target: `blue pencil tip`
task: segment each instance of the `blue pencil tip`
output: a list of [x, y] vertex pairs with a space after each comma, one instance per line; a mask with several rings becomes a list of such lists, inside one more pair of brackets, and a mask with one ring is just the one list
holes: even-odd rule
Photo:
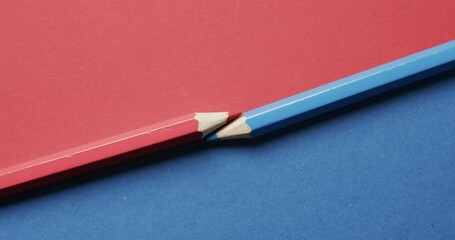
[[207, 137], [206, 141], [209, 142], [214, 142], [219, 140], [216, 134], [212, 134], [208, 137]]

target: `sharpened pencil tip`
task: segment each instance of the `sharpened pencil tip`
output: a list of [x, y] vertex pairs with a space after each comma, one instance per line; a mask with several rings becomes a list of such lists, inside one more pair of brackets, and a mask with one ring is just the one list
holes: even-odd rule
[[199, 121], [198, 131], [202, 133], [202, 137], [204, 137], [211, 133], [215, 130], [229, 122], [238, 117], [241, 113], [218, 112], [217, 112], [198, 112], [200, 113], [196, 113], [195, 119]]
[[[241, 115], [240, 111], [235, 113], [229, 113], [229, 115], [226, 121], [226, 123], [230, 123], [228, 122], [232, 121]], [[208, 136], [206, 140], [209, 142], [219, 141], [218, 140], [218, 138], [216, 134], [212, 134]]]
[[219, 140], [216, 134], [214, 134], [210, 135], [209, 137], [207, 137], [206, 141], [209, 142], [215, 142]]
[[235, 119], [241, 115], [241, 113], [239, 112], [235, 112], [237, 113], [229, 113], [229, 118], [228, 116], [227, 122], [229, 122]]
[[206, 140], [211, 142], [220, 140], [237, 139], [246, 138], [250, 138], [251, 129], [250, 127], [246, 122], [247, 118], [245, 116], [241, 116], [225, 126], [218, 131], [214, 134], [210, 136], [210, 137]]

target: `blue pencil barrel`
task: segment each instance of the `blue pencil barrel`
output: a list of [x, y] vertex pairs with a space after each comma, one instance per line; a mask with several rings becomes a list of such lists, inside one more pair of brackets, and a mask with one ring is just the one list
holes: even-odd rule
[[455, 68], [455, 40], [448, 42], [368, 70], [341, 79], [319, 87], [278, 101], [244, 113], [243, 115], [247, 118], [246, 122], [252, 130], [250, 134], [251, 137], [256, 137], [327, 112], [349, 104], [384, 92], [427, 77]]

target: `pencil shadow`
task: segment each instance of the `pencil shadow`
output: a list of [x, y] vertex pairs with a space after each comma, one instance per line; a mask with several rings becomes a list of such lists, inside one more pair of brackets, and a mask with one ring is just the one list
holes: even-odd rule
[[331, 121], [335, 121], [340, 118], [347, 115], [370, 108], [382, 103], [395, 100], [424, 89], [431, 86], [442, 85], [449, 81], [453, 81], [455, 76], [455, 69], [453, 69], [412, 83], [389, 91], [337, 109], [284, 128], [254, 139], [246, 139], [230, 140], [207, 143], [212, 147], [224, 148], [239, 147], [250, 147], [260, 145], [297, 132], [301, 132], [314, 126], [328, 123]]
[[93, 182], [127, 173], [136, 169], [162, 164], [169, 161], [183, 161], [182, 156], [187, 156], [207, 149], [207, 144], [202, 141], [198, 141], [179, 146], [174, 148], [153, 153], [147, 155], [136, 159], [132, 159], [121, 163], [93, 171], [81, 174], [76, 176], [38, 187], [0, 199], [0, 208], [28, 201], [67, 190], [68, 189], [82, 186]]
[[0, 199], [0, 207], [4, 207], [28, 201], [84, 185], [131, 171], [145, 167], [152, 167], [170, 161], [184, 161], [182, 157], [201, 152], [206, 151], [210, 148], [237, 148], [242, 147], [247, 148], [256, 147], [262, 144], [274, 141], [287, 135], [296, 133], [320, 124], [326, 124], [339, 118], [367, 108], [373, 107], [384, 102], [393, 100], [434, 85], [441, 85], [448, 81], [452, 80], [455, 75], [455, 70], [451, 70], [423, 80], [390, 91], [335, 110], [283, 129], [279, 130], [256, 139], [237, 140], [209, 143], [201, 141], [191, 143], [168, 150], [163, 151], [150, 154], [146, 156], [80, 175], [74, 177], [16, 194], [6, 198]]

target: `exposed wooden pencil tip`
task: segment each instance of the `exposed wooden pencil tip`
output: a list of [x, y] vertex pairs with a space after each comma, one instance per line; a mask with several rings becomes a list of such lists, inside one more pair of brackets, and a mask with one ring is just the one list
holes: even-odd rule
[[231, 119], [233, 118], [232, 114], [231, 114], [227, 112], [205, 112], [201, 113], [196, 113], [195, 118], [199, 123], [198, 130], [198, 131], [202, 133], [204, 137], [209, 134], [213, 131], [222, 126]]
[[224, 140], [233, 139], [250, 138], [251, 129], [247, 123], [246, 122], [246, 118], [245, 116], [241, 116], [221, 129], [217, 132], [208, 138], [207, 141], [213, 141]]

